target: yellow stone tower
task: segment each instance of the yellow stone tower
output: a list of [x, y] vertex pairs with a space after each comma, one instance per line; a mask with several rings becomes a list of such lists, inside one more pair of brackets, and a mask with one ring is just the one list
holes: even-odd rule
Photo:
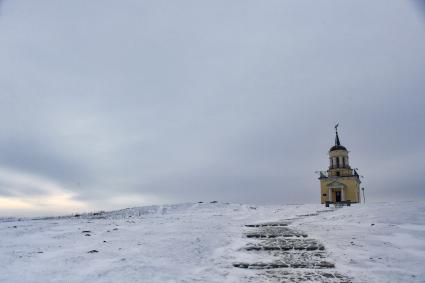
[[349, 164], [348, 151], [345, 147], [341, 145], [337, 130], [338, 124], [335, 127], [336, 134], [335, 141], [335, 145], [330, 148], [329, 153], [329, 160], [330, 162], [328, 170], [320, 172], [320, 177], [319, 177], [321, 189], [321, 203], [328, 205], [331, 203], [335, 204], [340, 203], [349, 205], [352, 203], [360, 203], [361, 199], [360, 194], [360, 178], [356, 170], [351, 168]]

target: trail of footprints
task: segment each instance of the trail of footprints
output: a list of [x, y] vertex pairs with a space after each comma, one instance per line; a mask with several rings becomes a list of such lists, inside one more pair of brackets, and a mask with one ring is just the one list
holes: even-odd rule
[[[255, 258], [260, 260], [253, 262], [236, 262], [232, 264], [236, 268], [254, 269], [258, 271], [255, 276], [247, 277], [248, 282], [311, 282], [336, 283], [351, 282], [350, 278], [339, 273], [334, 270], [335, 266], [334, 263], [328, 261], [325, 247], [315, 239], [309, 238], [307, 234], [287, 226], [292, 222], [288, 221], [274, 222], [246, 225], [245, 237], [252, 239], [242, 250], [247, 253], [255, 253]], [[311, 215], [301, 215], [298, 217], [307, 217]]]

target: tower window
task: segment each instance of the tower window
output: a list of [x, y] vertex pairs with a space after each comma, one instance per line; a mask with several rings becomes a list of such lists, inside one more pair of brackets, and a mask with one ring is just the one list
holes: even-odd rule
[[340, 172], [338, 170], [336, 173], [336, 176], [340, 176]]
[[339, 167], [339, 158], [337, 156], [336, 161], [336, 167]]

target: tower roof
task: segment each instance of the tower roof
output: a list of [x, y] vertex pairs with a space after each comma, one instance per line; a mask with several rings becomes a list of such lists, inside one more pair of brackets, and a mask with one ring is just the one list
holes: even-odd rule
[[338, 134], [338, 133], [337, 129], [339, 125], [338, 123], [335, 127], [336, 134], [335, 139], [335, 145], [330, 148], [330, 151], [339, 150], [348, 150], [343, 146], [341, 145], [340, 140]]

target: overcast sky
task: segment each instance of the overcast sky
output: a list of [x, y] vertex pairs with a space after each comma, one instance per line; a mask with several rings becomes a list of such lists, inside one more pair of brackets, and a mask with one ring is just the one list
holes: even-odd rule
[[319, 183], [314, 171], [328, 169], [327, 152], [334, 142], [334, 125], [339, 121], [341, 142], [350, 150], [351, 166], [359, 168], [369, 201], [425, 198], [425, 9], [416, 2], [403, 0], [347, 1], [310, 0], [232, 1], [187, 1], [25, 0], [2, 0], [0, 8], [0, 215], [33, 215], [121, 208], [140, 205], [214, 200], [257, 204], [280, 203], [317, 203], [320, 199]]

